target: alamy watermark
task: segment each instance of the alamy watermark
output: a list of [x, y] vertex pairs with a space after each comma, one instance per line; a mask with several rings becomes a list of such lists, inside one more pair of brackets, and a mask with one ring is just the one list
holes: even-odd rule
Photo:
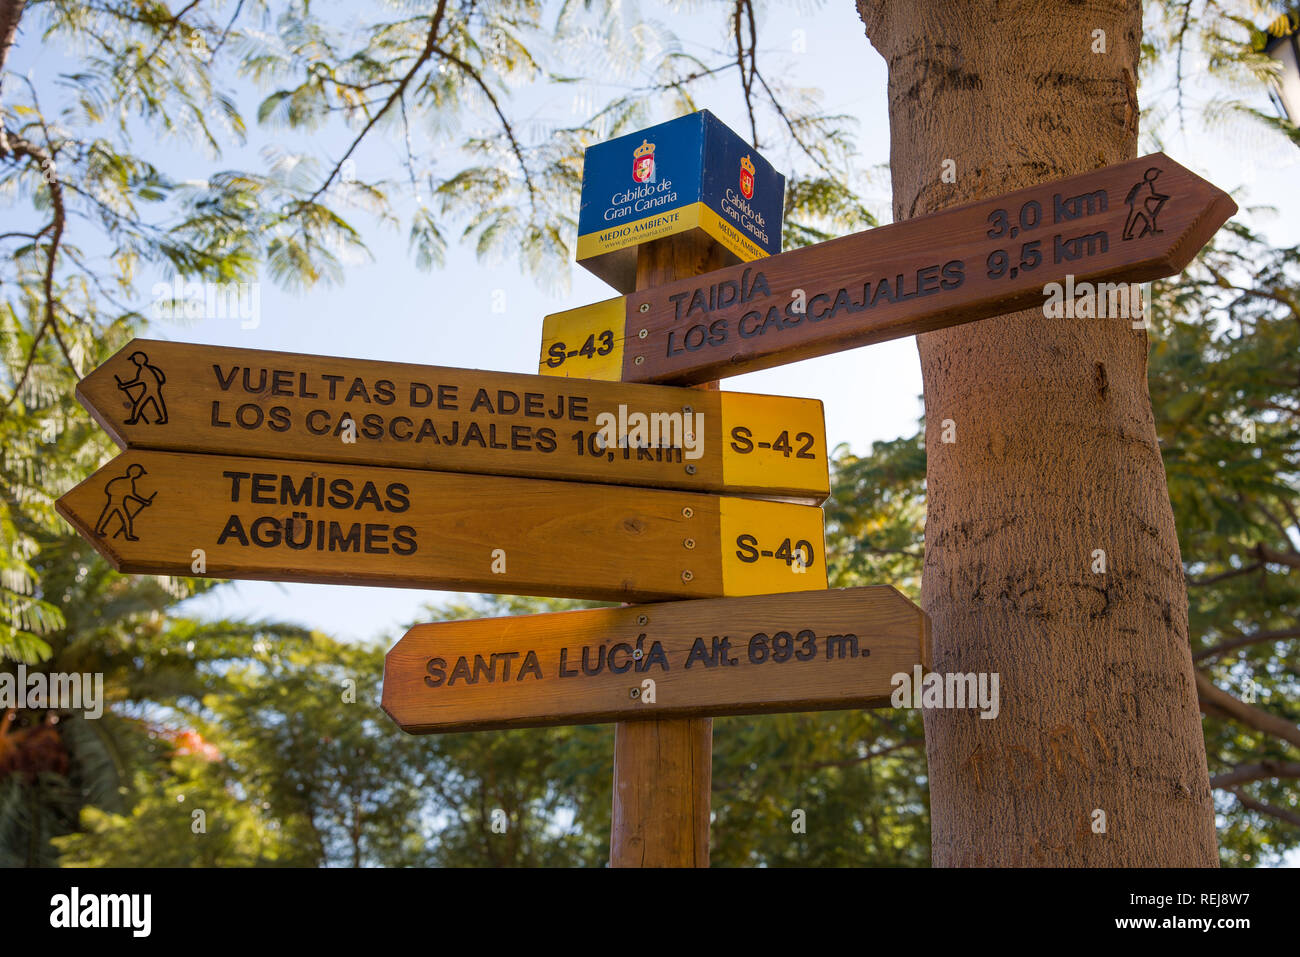
[[1000, 712], [999, 673], [946, 673], [932, 672], [923, 675], [921, 665], [915, 665], [911, 674], [900, 672], [891, 676], [891, 705], [896, 708], [920, 708], [979, 709], [981, 719], [995, 719]]
[[639, 449], [681, 449], [684, 458], [690, 460], [699, 459], [703, 454], [704, 414], [685, 408], [679, 412], [630, 412], [625, 404], [619, 404], [617, 415], [609, 411], [597, 414], [594, 442], [598, 449], [628, 448]]
[[0, 709], [82, 711], [88, 720], [102, 717], [104, 704], [103, 689], [103, 673], [27, 672], [26, 665], [18, 664], [16, 673], [0, 672]]
[[50, 898], [51, 911], [49, 921], [51, 928], [75, 929], [82, 928], [110, 928], [129, 929], [135, 938], [148, 937], [151, 932], [151, 912], [152, 898], [150, 893], [83, 893], [74, 885], [67, 894], [56, 894]]
[[156, 319], [239, 319], [241, 329], [256, 329], [260, 324], [260, 282], [235, 282], [221, 283], [192, 281], [185, 282], [177, 275], [171, 283], [159, 282], [152, 286], [152, 316]]
[[1050, 282], [1043, 286], [1043, 294], [1046, 298], [1043, 307], [1043, 316], [1050, 319], [1069, 318], [1120, 318], [1132, 320], [1133, 328], [1147, 328], [1143, 304], [1150, 301], [1149, 291], [1145, 289], [1149, 284], [1129, 282], [1075, 282], [1074, 274], [1066, 274], [1064, 283]]

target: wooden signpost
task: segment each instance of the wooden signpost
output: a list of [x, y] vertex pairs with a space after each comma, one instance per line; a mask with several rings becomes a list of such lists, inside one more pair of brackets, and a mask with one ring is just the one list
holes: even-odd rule
[[382, 707], [407, 731], [425, 733], [616, 721], [610, 863], [615, 866], [708, 865], [712, 715], [882, 706], [889, 701], [893, 675], [930, 667], [929, 621], [921, 610], [887, 585], [827, 592], [821, 503], [829, 488], [821, 402], [629, 383], [709, 384], [713, 379], [1042, 304], [1047, 282], [1145, 281], [1178, 272], [1236, 208], [1228, 196], [1161, 154], [764, 259], [779, 244], [782, 177], [712, 116], [698, 113], [601, 145], [587, 153], [579, 260], [630, 295], [546, 318], [540, 377], [135, 340], [79, 385], [78, 397], [125, 451], [57, 501], [58, 511], [121, 572], [378, 585], [627, 601], [693, 600], [558, 614], [418, 625], [387, 656]]
[[[603, 382], [569, 382], [546, 377], [135, 339], [78, 384], [77, 397], [119, 445], [125, 448], [256, 456], [747, 494], [820, 504], [829, 490], [823, 410], [819, 400]], [[604, 346], [595, 340], [576, 344], [575, 356], [588, 348], [597, 359]]]
[[737, 595], [825, 588], [822, 511], [811, 506], [673, 491], [349, 465], [128, 450], [58, 500], [57, 510], [121, 572], [430, 588], [527, 595], [568, 596], [618, 601]]
[[382, 707], [407, 732], [430, 733], [588, 723], [654, 717], [687, 717], [887, 706], [893, 675], [929, 667], [929, 622], [923, 611], [890, 586], [873, 586], [829, 591], [802, 592], [416, 625], [386, 655]]
[[[1073, 275], [1075, 283], [1146, 281], [1179, 273], [1237, 208], [1229, 196], [1159, 152], [1139, 159], [788, 252], [549, 316], [545, 321], [539, 370], [548, 375], [684, 384], [702, 382], [1002, 314], [1045, 302], [1044, 285]], [[594, 336], [612, 344], [608, 353], [597, 358], [571, 354], [573, 345]]]

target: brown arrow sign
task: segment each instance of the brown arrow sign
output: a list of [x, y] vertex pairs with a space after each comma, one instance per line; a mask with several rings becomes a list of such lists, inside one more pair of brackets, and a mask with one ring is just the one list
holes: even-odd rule
[[[1231, 197], [1161, 153], [797, 250], [546, 317], [540, 366], [542, 374], [690, 385], [1045, 304], [1045, 285], [1072, 277], [1076, 283], [1143, 282], [1179, 273], [1237, 209]], [[608, 354], [594, 358], [574, 352], [573, 345], [591, 336], [613, 342]]]
[[[603, 382], [571, 382], [545, 377], [135, 339], [78, 384], [77, 397], [122, 447], [298, 459], [737, 493], [820, 503], [829, 491], [823, 408], [819, 400]], [[593, 339], [590, 354], [598, 355], [603, 345]]]
[[58, 511], [120, 571], [132, 573], [376, 585], [634, 601], [825, 588], [822, 511], [809, 506], [680, 492], [501, 477], [207, 455], [128, 450], [57, 501]]
[[923, 611], [890, 586], [864, 587], [416, 625], [391, 649], [386, 658], [382, 707], [405, 731], [419, 733], [482, 730], [637, 719], [878, 707], [889, 703], [896, 675], [930, 667], [930, 625]]

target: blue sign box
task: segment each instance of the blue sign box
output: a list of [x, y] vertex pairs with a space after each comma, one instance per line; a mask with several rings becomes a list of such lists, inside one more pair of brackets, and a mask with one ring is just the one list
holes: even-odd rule
[[635, 290], [636, 246], [654, 239], [700, 230], [726, 249], [728, 263], [755, 260], [780, 251], [785, 178], [741, 138], [709, 112], [704, 110], [587, 148], [585, 156], [576, 261], [623, 293]]

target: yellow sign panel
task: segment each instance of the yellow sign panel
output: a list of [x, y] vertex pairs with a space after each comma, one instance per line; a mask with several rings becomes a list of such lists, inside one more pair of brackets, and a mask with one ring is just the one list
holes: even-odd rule
[[659, 238], [684, 232], [698, 226], [703, 203], [694, 203], [665, 213], [661, 213], [630, 222], [621, 223], [578, 237], [576, 259], [580, 261], [605, 253], [641, 244]]
[[550, 315], [544, 319], [539, 371], [544, 375], [612, 381], [620, 381], [622, 377], [625, 329], [625, 300], [620, 297]]
[[772, 483], [774, 475], [780, 475], [783, 486], [815, 488], [828, 481], [828, 450], [825, 443], [823, 406], [820, 400], [737, 393], [721, 393], [722, 418], [726, 431], [722, 438], [722, 463], [724, 482], [736, 488], [755, 488]]
[[603, 254], [638, 245], [666, 236], [677, 235], [698, 227], [744, 261], [752, 261], [768, 255], [764, 250], [748, 239], [733, 225], [706, 204], [701, 202], [687, 205], [675, 210], [616, 225], [578, 237], [576, 259], [581, 262]]
[[699, 214], [699, 227], [706, 233], [745, 262], [757, 260], [768, 255], [762, 248], [748, 239], [732, 224], [713, 210], [701, 204]]
[[721, 499], [719, 512], [723, 595], [753, 595], [825, 589], [827, 584], [824, 548], [824, 523], [821, 509], [802, 509], [794, 511], [782, 503], [741, 499]]

